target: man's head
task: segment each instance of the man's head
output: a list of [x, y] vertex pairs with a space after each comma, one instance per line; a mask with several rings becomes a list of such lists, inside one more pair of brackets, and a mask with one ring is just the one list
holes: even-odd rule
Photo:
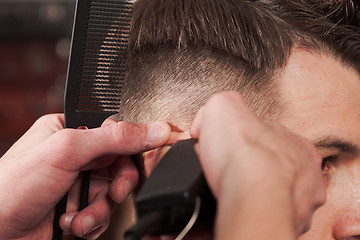
[[261, 117], [276, 119], [293, 131], [313, 141], [317, 146], [324, 158], [324, 180], [328, 185], [328, 203], [316, 212], [312, 229], [308, 234], [304, 235], [304, 239], [333, 239], [348, 238], [360, 235], [360, 191], [360, 180], [356, 176], [356, 171], [360, 171], [360, 129], [355, 125], [360, 119], [360, 98], [357, 94], [360, 90], [359, 35], [351, 29], [335, 25], [299, 1], [274, 1], [268, 0], [250, 1], [228, 0], [158, 0], [146, 1], [138, 0], [135, 5], [130, 45], [128, 81], [123, 98], [125, 120], [138, 122], [145, 121], [162, 120], [170, 122], [179, 131], [187, 131], [196, 112], [209, 96], [215, 92], [226, 90], [235, 90], [242, 93], [250, 108]]
[[[187, 130], [192, 119], [199, 108], [212, 93], [227, 90], [236, 90], [242, 93], [251, 109], [260, 116], [276, 119], [282, 112], [282, 101], [276, 86], [279, 75], [283, 71], [291, 51], [296, 47], [315, 52], [333, 52], [334, 48], [328, 46], [332, 41], [331, 37], [325, 36], [333, 25], [324, 21], [313, 21], [318, 16], [308, 7], [293, 18], [294, 13], [304, 5], [291, 1], [260, 1], [219, 0], [215, 1], [187, 0], [155, 1], [140, 1], [134, 5], [132, 28], [130, 37], [127, 82], [122, 100], [123, 112], [125, 120], [139, 122], [157, 119], [166, 120], [182, 129]], [[337, 57], [348, 56], [341, 53], [331, 53]]]
[[213, 93], [225, 90], [238, 90], [244, 95], [252, 109], [260, 115], [268, 116], [278, 116], [281, 104], [276, 97], [277, 93], [275, 81], [270, 81], [285, 64], [293, 44], [293, 33], [289, 26], [271, 12], [261, 6], [246, 2], [225, 0], [211, 1], [196, 0], [144, 1], [135, 2], [133, 13], [133, 23], [130, 39], [128, 73], [127, 77], [128, 81], [123, 98], [125, 120], [136, 121], [147, 121], [157, 119], [166, 120], [183, 130], [188, 130], [192, 119], [199, 108]]

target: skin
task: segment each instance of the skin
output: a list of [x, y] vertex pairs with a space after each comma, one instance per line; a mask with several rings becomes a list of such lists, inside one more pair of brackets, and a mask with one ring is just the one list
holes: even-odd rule
[[[218, 203], [218, 209], [215, 227], [215, 239], [269, 239], [289, 240], [294, 239], [307, 229], [310, 225], [311, 217], [315, 209], [325, 202], [325, 190], [320, 169], [322, 160], [315, 147], [307, 140], [292, 133], [279, 123], [266, 121], [260, 119], [248, 109], [242, 97], [237, 92], [225, 92], [213, 96], [199, 112], [192, 125], [191, 132], [193, 137], [199, 139], [196, 149], [210, 187]], [[207, 231], [201, 231], [197, 229], [187, 235], [184, 239], [214, 239]], [[175, 239], [175, 237], [164, 236], [160, 239]], [[235, 211], [242, 214], [234, 214]], [[279, 226], [283, 228], [279, 232]], [[151, 158], [151, 155], [145, 157]]]
[[292, 56], [280, 84], [282, 95], [286, 102], [286, 116], [279, 121], [293, 131], [312, 141], [319, 151], [323, 158], [330, 157], [330, 161], [326, 161], [323, 180], [327, 186], [327, 203], [315, 212], [312, 226], [309, 232], [302, 236], [300, 240], [319, 239], [325, 240], [342, 239], [360, 239], [360, 175], [360, 128], [357, 127], [360, 119], [360, 77], [352, 70], [343, 66], [329, 56], [311, 54], [307, 52], [298, 50]]
[[320, 167], [321, 159], [313, 145], [305, 139], [294, 134], [278, 123], [261, 120], [248, 110], [240, 95], [233, 92], [222, 93], [211, 98], [194, 121], [191, 132], [194, 137], [199, 137], [198, 151], [206, 177], [214, 195], [218, 201], [218, 209], [215, 228], [215, 239], [272, 239], [287, 240], [294, 239], [309, 227], [310, 222], [313, 211], [325, 201], [325, 188], [321, 180]]
[[[360, 179], [359, 175], [360, 167], [360, 128], [356, 127], [360, 119], [360, 77], [355, 71], [346, 67], [329, 55], [312, 53], [299, 49], [295, 49], [290, 57], [289, 62], [279, 81], [281, 97], [285, 105], [284, 115], [278, 121], [291, 131], [311, 141], [316, 147], [324, 163], [322, 171], [322, 181], [327, 188], [326, 192], [327, 202], [314, 213], [310, 230], [298, 238], [302, 240], [343, 240], [360, 239]], [[309, 207], [308, 203], [294, 201], [298, 208], [305, 211]], [[214, 171], [208, 174], [208, 180], [211, 184], [215, 172], [222, 173], [216, 166]], [[213, 123], [224, 121], [224, 114], [222, 111], [221, 118], [211, 117], [216, 121]], [[275, 229], [283, 229], [286, 224], [280, 224], [281, 220]], [[208, 165], [212, 166], [210, 162], [204, 162], [203, 165], [206, 170]], [[230, 209], [229, 220], [235, 209]], [[216, 181], [211, 185], [218, 190]], [[203, 131], [208, 131], [214, 127], [209, 126]], [[231, 186], [231, 180], [224, 188]], [[219, 151], [221, 142], [216, 144]], [[304, 171], [308, 171], [312, 168], [305, 167]], [[230, 193], [229, 198], [234, 198], [234, 194]], [[226, 104], [221, 104], [223, 112]], [[227, 143], [232, 142], [230, 136]], [[233, 173], [236, 178], [240, 174]], [[309, 190], [308, 197], [312, 194]], [[249, 202], [250, 206], [255, 202]], [[239, 218], [237, 223], [242, 222]], [[206, 153], [207, 149], [202, 151]]]
[[[327, 184], [327, 203], [315, 213], [311, 230], [299, 239], [359, 239], [359, 197], [360, 181], [357, 174], [360, 169], [359, 159], [360, 130], [354, 128], [360, 117], [360, 87], [359, 76], [330, 57], [297, 50], [293, 54], [280, 82], [280, 89], [286, 105], [285, 117], [279, 121], [291, 130], [309, 139], [317, 146], [322, 158], [334, 157], [325, 163], [322, 180], [316, 178], [321, 159], [306, 141], [277, 124], [263, 122], [241, 107], [242, 101], [233, 97], [223, 102], [223, 97], [210, 101], [208, 110], [202, 110], [194, 124], [193, 136], [200, 138], [199, 154], [210, 185], [219, 202], [219, 209], [215, 235], [219, 239], [270, 239], [293, 239], [308, 227], [313, 210], [323, 203], [324, 196], [320, 182]], [[107, 122], [103, 128], [92, 130], [63, 130], [63, 115], [52, 115], [41, 119], [0, 160], [1, 173], [0, 180], [1, 188], [10, 194], [1, 195], [0, 221], [2, 226], [0, 235], [6, 239], [48, 239], [51, 234], [53, 208], [64, 192], [76, 186], [76, 179], [79, 172], [89, 169], [102, 169], [112, 165], [120, 157], [123, 161], [116, 174], [107, 177], [115, 178], [107, 193], [108, 184], [93, 184], [90, 206], [79, 213], [75, 212], [63, 216], [61, 224], [64, 230], [80, 236], [105, 228], [111, 209], [111, 203], [107, 202], [108, 197], [122, 201], [136, 184], [137, 177], [131, 162], [123, 164], [127, 156], [157, 147], [184, 137], [181, 133], [171, 137], [169, 125], [162, 123], [155, 128], [162, 134], [155, 136], [148, 136], [148, 125], [134, 125], [126, 123]], [[223, 136], [209, 145], [203, 139], [213, 140], [206, 135], [212, 131]], [[86, 216], [92, 216], [98, 221], [89, 228], [81, 219]], [[233, 139], [232, 144], [239, 144], [248, 148], [230, 147], [219, 139]], [[256, 169], [243, 159], [262, 159]], [[223, 131], [222, 127], [237, 124], [243, 126], [234, 131]], [[238, 183], [245, 180], [250, 180], [249, 184], [239, 190]], [[34, 196], [24, 205], [21, 199], [29, 195]], [[222, 151], [208, 152], [209, 146], [215, 146]], [[148, 161], [153, 161], [158, 154], [148, 154]], [[100, 209], [101, 215], [97, 216], [91, 208]], [[253, 210], [260, 210], [262, 217], [257, 217]], [[218, 159], [225, 154], [224, 161], [219, 165]], [[95, 238], [100, 232], [96, 232], [86, 238]], [[223, 116], [224, 106], [231, 106], [226, 109], [227, 117]], [[261, 136], [262, 141], [255, 140], [253, 136]], [[276, 231], [280, 226], [287, 231]], [[265, 181], [265, 186], [255, 188]], [[243, 214], [233, 214], [236, 209]], [[132, 178], [130, 185], [125, 181]], [[264, 204], [263, 198], [271, 205]], [[235, 149], [234, 154], [226, 155]]]
[[[53, 218], [55, 206], [66, 192], [69, 191], [68, 212], [61, 217], [60, 224], [64, 231], [88, 239], [95, 239], [106, 229], [115, 201], [123, 201], [136, 185], [138, 180], [138, 173], [129, 155], [140, 153], [166, 144], [170, 137], [170, 126], [161, 122], [149, 124], [134, 124], [109, 120], [104, 123], [103, 127], [89, 130], [64, 129], [64, 117], [61, 113], [41, 117], [29, 130], [5, 155], [0, 158], [0, 187], [6, 194], [0, 195], [0, 233], [1, 239], [51, 239]], [[78, 198], [75, 190], [80, 186], [77, 176], [83, 170], [94, 170], [90, 185], [89, 206], [77, 213], [78, 205]]]

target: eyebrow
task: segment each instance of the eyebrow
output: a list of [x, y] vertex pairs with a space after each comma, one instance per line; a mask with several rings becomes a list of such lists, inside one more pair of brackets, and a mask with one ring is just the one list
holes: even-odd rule
[[314, 140], [314, 145], [318, 148], [334, 148], [339, 150], [342, 152], [347, 153], [353, 155], [358, 155], [360, 152], [360, 150], [358, 146], [350, 142], [337, 137], [330, 136], [326, 136], [328, 137], [321, 138], [315, 141]]

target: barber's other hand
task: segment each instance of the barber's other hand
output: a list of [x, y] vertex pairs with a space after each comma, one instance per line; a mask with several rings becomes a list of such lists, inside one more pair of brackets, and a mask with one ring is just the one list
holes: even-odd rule
[[[120, 201], [130, 193], [136, 185], [138, 180], [138, 173], [129, 155], [140, 153], [163, 145], [170, 136], [170, 128], [166, 123], [136, 124], [107, 120], [103, 127], [95, 129], [85, 130], [63, 129], [64, 118], [62, 114], [54, 114], [41, 117], [29, 130], [0, 160], [0, 188], [2, 192], [0, 196], [0, 233], [1, 239], [50, 239], [55, 206], [66, 192], [78, 186], [77, 178], [80, 172], [86, 170], [95, 170], [98, 176], [91, 179], [90, 187], [89, 206], [80, 212], [76, 212], [78, 201], [76, 194], [70, 194], [68, 206], [73, 213], [66, 213], [61, 220], [61, 225], [65, 231], [90, 239], [95, 238], [106, 229], [114, 203], [113, 199]], [[111, 183], [110, 178], [115, 178]]]
[[321, 158], [312, 144], [306, 140], [292, 133], [280, 124], [262, 121], [249, 111], [241, 96], [233, 91], [214, 95], [199, 112], [192, 125], [191, 133], [194, 138], [199, 138], [197, 149], [207, 180], [218, 202], [218, 213], [216, 227], [216, 239], [294, 239], [309, 227], [314, 210], [325, 202], [325, 188], [322, 181], [321, 168]]

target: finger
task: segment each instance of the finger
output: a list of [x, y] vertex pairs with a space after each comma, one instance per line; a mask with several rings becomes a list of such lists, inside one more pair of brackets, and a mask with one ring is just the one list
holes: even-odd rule
[[[303, 218], [303, 229], [300, 229], [299, 235], [304, 233], [310, 229], [312, 218], [316, 210], [324, 204], [326, 200], [326, 188], [322, 178], [323, 177], [318, 168], [314, 168], [313, 175], [309, 177], [309, 174], [303, 178], [307, 177], [308, 183], [303, 185], [308, 188], [304, 190], [303, 200], [301, 203], [297, 203], [297, 206], [300, 206], [298, 211], [301, 210], [302, 206], [306, 205], [306, 201], [308, 201], [307, 207], [304, 211], [304, 216], [299, 216]], [[308, 171], [311, 172], [311, 170]]]
[[96, 158], [92, 161], [85, 165], [80, 169], [79, 169], [81, 172], [89, 170], [92, 170], [92, 172], [97, 171], [102, 169], [104, 170], [110, 167], [116, 161], [117, 155], [113, 154], [109, 155], [107, 155]]
[[198, 139], [200, 135], [201, 123], [202, 123], [205, 109], [205, 106], [202, 106], [195, 117], [192, 123], [190, 130], [191, 136], [196, 139]]
[[[204, 137], [215, 136], [218, 134], [226, 135], [234, 132], [233, 129], [234, 126], [241, 127], [248, 129], [249, 124], [253, 123], [256, 118], [252, 112], [248, 109], [243, 99], [239, 93], [233, 92], [222, 92], [211, 97], [205, 106], [204, 112], [202, 118], [203, 120], [201, 125], [201, 129], [207, 129], [207, 131], [202, 131], [202, 133], [205, 133]], [[212, 138], [214, 141], [220, 138]]]
[[[200, 110], [196, 116], [192, 124], [191, 129], [191, 135], [195, 138], [199, 138], [201, 129], [206, 129], [206, 131], [202, 131], [204, 136], [204, 132], [205, 134], [204, 138], [208, 138], [210, 136], [217, 136], [217, 134], [221, 134], [225, 135], [229, 133], [233, 132], [233, 130], [230, 126], [243, 126], [253, 122], [256, 118], [252, 112], [248, 109], [244, 100], [239, 93], [235, 92], [223, 92], [213, 95], [209, 100]], [[215, 140], [219, 138], [210, 138]], [[239, 125], [240, 122], [243, 125]]]
[[108, 219], [104, 224], [92, 231], [82, 237], [84, 239], [93, 240], [98, 239], [98, 236], [99, 238], [101, 234], [105, 232], [110, 224], [110, 219]]
[[75, 215], [72, 220], [71, 225], [71, 232], [75, 235], [81, 237], [86, 236], [90, 238], [94, 235], [102, 234], [98, 233], [99, 229], [106, 230], [103, 227], [108, 225], [109, 220], [112, 212], [116, 204], [106, 195], [100, 193], [95, 199], [92, 203], [80, 212]]
[[[235, 143], [225, 144], [222, 139], [226, 139], [227, 137], [232, 136], [231, 139], [238, 139], [241, 135], [243, 131], [241, 128], [242, 118], [248, 118], [249, 111], [247, 109], [240, 111], [241, 107], [244, 103], [241, 97], [238, 93], [228, 92], [224, 92], [215, 95], [207, 102], [199, 116], [194, 122], [194, 134], [199, 136], [199, 148], [201, 156], [200, 160], [203, 162], [204, 172], [210, 176], [226, 163], [223, 161], [217, 161], [218, 159], [222, 159], [227, 149], [231, 150], [231, 149]], [[221, 153], [211, 146], [223, 146]], [[198, 126], [200, 126], [200, 133], [195, 133], [199, 131]], [[237, 141], [237, 145], [242, 144]], [[202, 161], [208, 161], [205, 163]]]
[[[68, 192], [68, 198], [66, 210], [68, 212], [74, 212], [78, 211], [79, 207], [80, 199], [80, 195], [81, 191], [80, 191], [82, 184], [82, 175], [80, 174], [77, 178], [73, 185], [71, 187]], [[68, 225], [67, 228], [69, 228], [72, 226]]]
[[77, 211], [73, 212], [67, 212], [61, 216], [59, 223], [60, 226], [64, 232], [64, 234], [68, 235], [72, 234], [72, 232], [71, 225], [74, 218], [79, 212]]
[[297, 175], [298, 175], [298, 179], [294, 187], [296, 190], [294, 194], [294, 201], [296, 208], [296, 219], [298, 219], [297, 233], [300, 235], [309, 230], [311, 223], [312, 216], [317, 208], [324, 204], [326, 199], [326, 190], [325, 185], [322, 178], [322, 174], [320, 171], [321, 157], [315, 147], [307, 140], [299, 138], [298, 142], [302, 148], [301, 150], [305, 153], [302, 162], [302, 168]]
[[[165, 145], [171, 145], [175, 144], [178, 140], [179, 139], [186, 139], [191, 138], [190, 132], [184, 131], [169, 123], [168, 123], [171, 129], [171, 133]], [[116, 123], [117, 121], [111, 118], [107, 118], [103, 123], [102, 126], [105, 126]]]
[[[108, 191], [109, 186], [112, 179], [107, 176], [111, 175], [107, 172], [108, 174], [103, 176], [99, 174], [101, 170], [97, 171], [91, 172], [90, 184], [89, 189], [89, 196], [88, 201], [91, 202], [97, 197], [99, 193], [104, 191]], [[66, 211], [69, 212], [74, 212], [78, 210], [80, 206], [81, 188], [83, 183], [82, 179], [83, 175], [81, 174], [80, 173], [76, 180], [71, 187], [68, 192], [68, 198]]]
[[[258, 120], [250, 110], [246, 107], [245, 103], [240, 94], [233, 92], [224, 92], [212, 96], [203, 109], [203, 113], [199, 116], [200, 120], [196, 119], [193, 131], [195, 136], [199, 135], [199, 147], [196, 148], [201, 164], [202, 164], [205, 176], [208, 181], [210, 187], [216, 195], [221, 184], [221, 174], [224, 168], [233, 157], [234, 149], [239, 150], [239, 147], [245, 148], [249, 141], [254, 139], [254, 132], [249, 129], [254, 129], [258, 131], [260, 125]], [[223, 139], [232, 139], [232, 142], [224, 142]], [[200, 133], [197, 132], [199, 127], [200, 124]]]
[[[110, 219], [107, 219], [102, 225], [86, 234], [82, 236], [80, 236], [84, 239], [97, 239], [100, 235], [106, 231], [110, 223]], [[68, 213], [63, 215], [62, 219], [67, 219], [64, 221], [68, 221], [70, 223], [66, 223], [71, 227], [65, 228], [63, 226], [62, 224], [61, 226], [65, 235], [76, 235], [76, 234], [72, 232], [71, 225], [71, 223], [74, 218], [80, 212], [75, 212], [71, 213]]]
[[[75, 182], [71, 187], [68, 193], [68, 198], [66, 211], [68, 212], [64, 216], [61, 227], [62, 227], [64, 231], [69, 232], [71, 231], [72, 219], [74, 217], [78, 214], [79, 205], [80, 201], [80, 191], [82, 184], [82, 175], [80, 175]], [[92, 173], [91, 177], [89, 189], [89, 202], [91, 203], [95, 201], [96, 199], [98, 202], [100, 198], [106, 199], [110, 183], [108, 180], [101, 179], [94, 177]]]
[[101, 126], [105, 126], [116, 123], [117, 122], [120, 122], [115, 120], [116, 119], [112, 119], [111, 117], [106, 119], [105, 120], [102, 124]]
[[191, 137], [190, 133], [186, 131], [172, 131], [169, 138], [165, 144], [166, 145], [170, 146], [174, 145], [177, 141], [186, 139], [190, 139]]
[[123, 156], [119, 157], [114, 167], [114, 178], [110, 186], [109, 193], [111, 197], [115, 202], [119, 203], [123, 202], [128, 195], [132, 193], [136, 186], [138, 182], [139, 177], [139, 173], [131, 157], [129, 156]]
[[52, 136], [47, 144], [48, 152], [59, 152], [59, 148], [63, 148], [63, 156], [56, 158], [56, 154], [52, 160], [51, 164], [62, 169], [70, 171], [78, 171], [84, 166], [90, 162], [95, 158], [107, 154], [130, 155], [146, 151], [165, 144], [170, 135], [170, 129], [169, 125], [163, 122], [159, 122], [147, 124], [136, 124], [125, 122], [118, 122], [99, 128], [87, 130], [77, 130], [67, 129], [58, 132]]

